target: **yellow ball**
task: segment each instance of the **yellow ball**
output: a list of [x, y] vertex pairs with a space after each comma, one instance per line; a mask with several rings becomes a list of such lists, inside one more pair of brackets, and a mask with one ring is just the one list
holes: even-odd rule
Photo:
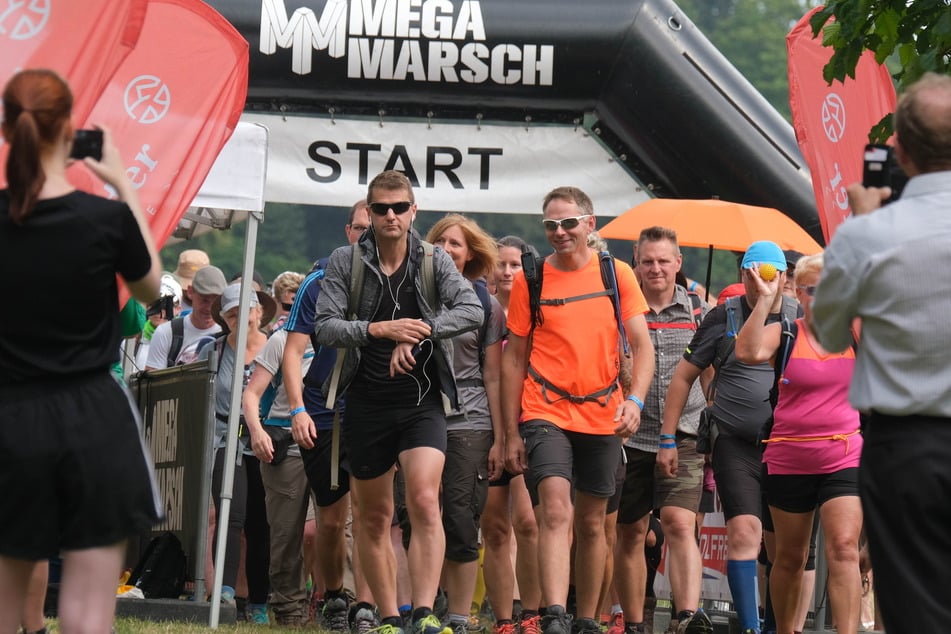
[[775, 266], [769, 263], [765, 263], [759, 266], [759, 271], [761, 278], [765, 281], [771, 281], [775, 278], [777, 274], [777, 270]]

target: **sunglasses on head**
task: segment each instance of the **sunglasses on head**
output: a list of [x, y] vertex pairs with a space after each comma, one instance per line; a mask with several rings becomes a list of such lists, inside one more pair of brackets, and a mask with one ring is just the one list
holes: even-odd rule
[[412, 207], [414, 203], [409, 201], [401, 201], [403, 202], [389, 203], [380, 203], [382, 202], [370, 203], [368, 206], [371, 212], [376, 215], [385, 216], [391, 208], [397, 216], [407, 212]]
[[557, 230], [560, 227], [567, 231], [576, 228], [580, 223], [582, 219], [589, 217], [589, 213], [581, 216], [563, 218], [558, 220], [552, 219], [543, 219], [542, 223], [546, 231], [553, 232]]

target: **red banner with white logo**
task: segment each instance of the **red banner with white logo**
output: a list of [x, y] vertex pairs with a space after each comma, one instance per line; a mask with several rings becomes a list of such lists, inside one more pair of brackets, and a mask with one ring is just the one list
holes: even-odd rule
[[821, 71], [832, 56], [832, 48], [822, 46], [821, 36], [814, 38], [809, 20], [822, 7], [817, 7], [803, 17], [787, 36], [789, 87], [793, 123], [798, 143], [811, 172], [819, 216], [826, 243], [830, 240], [837, 226], [851, 213], [845, 188], [852, 183], [861, 181], [863, 152], [870, 129], [895, 108], [896, 96], [893, 82], [885, 66], [877, 63], [871, 50], [863, 53], [855, 69], [855, 78], [827, 85]]
[[[118, 67], [136, 44], [145, 18], [148, 0], [7, 0], [0, 0], [0, 85], [4, 85], [18, 71], [27, 68], [47, 68], [55, 70], [69, 82], [74, 94], [73, 116], [75, 124], [84, 121]], [[7, 148], [0, 148], [0, 187], [6, 186], [4, 163]]]
[[[116, 71], [83, 126], [103, 125], [109, 128], [127, 166], [127, 175], [136, 187], [158, 248], [163, 245], [194, 198], [217, 156], [236, 126], [244, 106], [248, 80], [248, 42], [219, 14], [199, 0], [149, 0], [144, 24], [137, 45]], [[70, 169], [70, 178], [77, 187], [102, 195], [112, 194], [82, 166], [77, 165]]]

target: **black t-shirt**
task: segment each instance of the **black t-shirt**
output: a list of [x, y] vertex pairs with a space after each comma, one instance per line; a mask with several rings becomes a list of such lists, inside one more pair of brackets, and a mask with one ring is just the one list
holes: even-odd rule
[[[713, 410], [723, 430], [754, 442], [762, 425], [773, 412], [768, 396], [775, 378], [774, 368], [768, 363], [749, 365], [736, 360], [735, 355], [730, 354], [721, 367], [716, 380], [716, 393]], [[714, 363], [720, 339], [733, 333], [749, 317], [751, 310], [744, 297], [740, 302], [739, 310], [743, 312], [743, 318], [735, 316], [734, 323], [730, 324], [726, 304], [713, 308], [702, 321], [683, 356], [687, 360], [703, 370]], [[781, 320], [781, 313], [773, 313], [768, 316], [766, 324]]]
[[0, 316], [0, 385], [108, 369], [118, 358], [120, 337], [117, 274], [130, 281], [142, 279], [151, 268], [151, 259], [133, 213], [126, 204], [77, 191], [58, 198], [39, 201], [31, 215], [20, 226], [13, 223], [8, 215], [9, 201], [6, 189], [0, 192], [0, 269], [3, 273], [6, 301]]
[[[435, 361], [432, 357], [432, 341], [424, 341], [417, 359], [417, 364], [409, 374], [400, 374], [390, 378], [389, 373], [389, 364], [396, 342], [387, 338], [372, 339], [362, 350], [360, 370], [354, 380], [351, 393], [360, 392], [362, 397], [399, 403], [415, 404], [439, 390]], [[404, 259], [403, 264], [389, 276], [383, 276], [383, 290], [380, 303], [370, 322], [387, 321], [404, 318], [422, 318], [418, 302], [415, 281], [408, 273], [408, 259]]]

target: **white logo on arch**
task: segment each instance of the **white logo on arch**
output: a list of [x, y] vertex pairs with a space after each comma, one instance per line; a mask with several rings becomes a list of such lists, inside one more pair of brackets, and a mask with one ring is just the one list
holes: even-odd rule
[[134, 120], [146, 125], [158, 122], [167, 114], [171, 104], [171, 95], [168, 86], [159, 78], [153, 75], [140, 75], [132, 80], [127, 86], [124, 93], [124, 104], [127, 114]]
[[845, 106], [841, 98], [835, 93], [829, 93], [823, 101], [821, 109], [821, 118], [824, 131], [827, 137], [832, 143], [836, 143], [842, 139], [844, 135], [846, 126], [846, 111]]
[[13, 40], [26, 40], [36, 36], [43, 30], [49, 20], [51, 0], [31, 0], [27, 3], [23, 0], [7, 0], [5, 9], [0, 10], [0, 36], [6, 36]]

